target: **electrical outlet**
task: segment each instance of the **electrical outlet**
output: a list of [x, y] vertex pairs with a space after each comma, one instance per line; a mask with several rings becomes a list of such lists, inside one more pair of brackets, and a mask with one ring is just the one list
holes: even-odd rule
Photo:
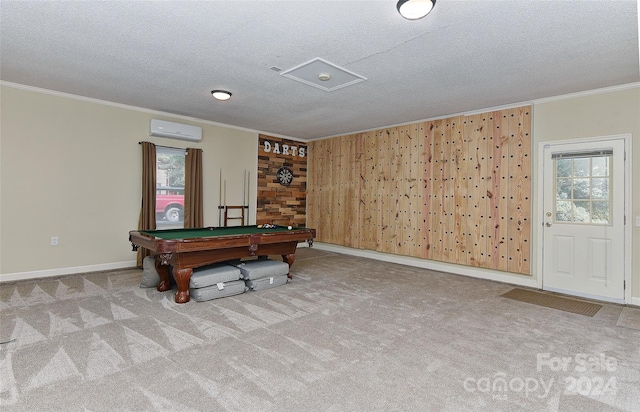
[[53, 236], [52, 238], [51, 236], [51, 244], [52, 246], [56, 246], [59, 245], [59, 238], [57, 236]]

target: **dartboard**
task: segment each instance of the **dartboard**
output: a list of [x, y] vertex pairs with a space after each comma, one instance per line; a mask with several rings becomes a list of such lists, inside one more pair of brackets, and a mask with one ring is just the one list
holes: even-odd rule
[[283, 166], [277, 172], [276, 176], [277, 180], [281, 185], [286, 186], [290, 185], [293, 179], [293, 173], [291, 169], [287, 167]]

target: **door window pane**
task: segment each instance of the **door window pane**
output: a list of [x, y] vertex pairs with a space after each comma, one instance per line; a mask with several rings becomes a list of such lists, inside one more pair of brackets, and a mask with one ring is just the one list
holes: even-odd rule
[[591, 191], [591, 195], [592, 199], [609, 199], [609, 178], [593, 178], [592, 181]]
[[601, 157], [596, 157], [592, 158], [592, 176], [609, 176], [609, 156], [603, 156]]
[[564, 222], [598, 224], [610, 224], [611, 218], [610, 214], [611, 196], [609, 189], [611, 177], [609, 173], [611, 156], [610, 152], [606, 154], [594, 154], [574, 156], [570, 154], [564, 154], [554, 157], [555, 163], [555, 181], [556, 187], [555, 218], [556, 222]]
[[610, 203], [607, 201], [593, 201], [592, 204], [592, 223], [598, 223], [607, 224], [609, 219], [610, 207]]
[[574, 179], [573, 182], [574, 186], [573, 191], [573, 199], [589, 199], [590, 193], [590, 179], [584, 179]]
[[590, 222], [590, 206], [588, 201], [574, 201], [573, 221], [578, 222]]
[[556, 221], [563, 222], [568, 222], [572, 221], [572, 201], [556, 201]]
[[568, 177], [572, 176], [572, 160], [570, 159], [558, 159], [556, 162], [556, 176], [559, 177]]
[[589, 158], [574, 158], [573, 161], [573, 176], [590, 176], [590, 165]]
[[572, 192], [572, 179], [557, 179], [556, 187], [557, 199], [570, 199]]

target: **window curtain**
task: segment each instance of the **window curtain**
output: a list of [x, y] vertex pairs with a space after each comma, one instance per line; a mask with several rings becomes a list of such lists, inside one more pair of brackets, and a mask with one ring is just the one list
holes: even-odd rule
[[[156, 147], [153, 143], [147, 142], [141, 142], [142, 148], [142, 195], [141, 208], [138, 226], [138, 230], [152, 230], [156, 229], [156, 218], [155, 214], [156, 196]], [[142, 267], [142, 262], [145, 256], [152, 255], [147, 249], [140, 247], [137, 253], [137, 263], [138, 267]]]
[[184, 228], [196, 228], [204, 226], [203, 211], [203, 183], [202, 150], [198, 149], [188, 148], [185, 160], [185, 187], [184, 210]]

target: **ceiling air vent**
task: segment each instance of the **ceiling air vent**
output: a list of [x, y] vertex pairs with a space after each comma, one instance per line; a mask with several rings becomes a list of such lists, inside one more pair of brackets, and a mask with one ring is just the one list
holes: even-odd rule
[[329, 92], [367, 80], [366, 78], [331, 63], [320, 58], [317, 58], [280, 73], [280, 75], [303, 83]]

